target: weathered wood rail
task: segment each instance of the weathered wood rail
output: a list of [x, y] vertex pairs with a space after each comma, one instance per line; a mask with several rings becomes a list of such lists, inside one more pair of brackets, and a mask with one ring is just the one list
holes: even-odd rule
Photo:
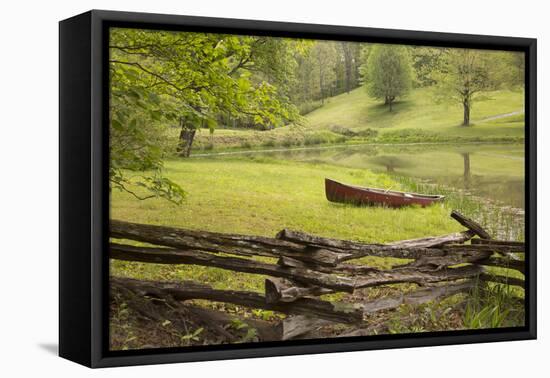
[[[112, 220], [110, 227], [112, 241], [110, 245], [110, 258], [121, 260], [160, 264], [184, 264], [197, 265], [266, 276], [264, 295], [253, 292], [215, 289], [197, 282], [155, 282], [116, 277], [111, 277], [111, 287], [122, 287], [138, 294], [161, 298], [167, 296], [178, 301], [201, 299], [275, 311], [297, 316], [288, 318], [282, 323], [282, 339], [294, 337], [313, 327], [329, 322], [360, 323], [366, 315], [379, 311], [395, 309], [404, 304], [416, 305], [472, 290], [478, 281], [487, 281], [524, 287], [524, 280], [490, 273], [485, 267], [498, 267], [525, 273], [524, 260], [517, 256], [526, 252], [524, 243], [492, 239], [490, 234], [479, 224], [454, 210], [450, 216], [468, 229], [462, 232], [440, 236], [401, 241], [389, 244], [369, 244], [323, 237], [286, 229], [282, 230], [273, 238], [189, 230], [160, 226], [139, 224]], [[323, 295], [339, 292], [353, 293], [357, 289], [410, 282], [420, 287], [414, 291], [360, 303], [332, 302], [319, 298]], [[368, 256], [404, 259], [403, 263], [384, 270], [353, 261]], [[149, 244], [149, 246], [123, 244], [112, 239], [130, 240]], [[254, 256], [274, 258], [273, 262], [257, 261]]]

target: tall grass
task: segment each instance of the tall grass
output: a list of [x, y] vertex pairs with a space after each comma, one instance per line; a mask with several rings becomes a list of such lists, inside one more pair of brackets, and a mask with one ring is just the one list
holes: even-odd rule
[[522, 300], [515, 295], [511, 286], [507, 285], [478, 282], [472, 290], [467, 299], [463, 319], [465, 328], [470, 329], [474, 329], [497, 328], [523, 325], [525, 314]]
[[445, 206], [452, 210], [456, 210], [480, 223], [492, 235], [500, 239], [507, 240], [515, 240], [520, 241], [524, 240], [524, 215], [516, 209], [511, 208], [487, 199], [471, 195], [470, 193], [441, 185], [404, 176], [397, 176], [391, 176], [408, 190], [413, 192], [429, 194], [440, 194], [445, 196]]

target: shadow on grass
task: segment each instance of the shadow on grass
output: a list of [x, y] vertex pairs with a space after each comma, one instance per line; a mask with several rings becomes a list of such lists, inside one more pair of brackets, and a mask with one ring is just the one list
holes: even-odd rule
[[[412, 101], [403, 100], [399, 101], [395, 101], [392, 106], [392, 110], [391, 112], [388, 105], [381, 102], [378, 104], [369, 107], [365, 119], [367, 126], [375, 128], [389, 128], [395, 125], [393, 123], [393, 118], [397, 116], [402, 112], [405, 112], [411, 109], [417, 105]], [[369, 119], [376, 118], [376, 122], [372, 123], [373, 124], [369, 123]]]

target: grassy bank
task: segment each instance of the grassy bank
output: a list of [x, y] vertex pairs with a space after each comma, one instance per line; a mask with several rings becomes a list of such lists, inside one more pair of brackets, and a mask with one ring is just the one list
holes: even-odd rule
[[[329, 129], [334, 125], [340, 125], [358, 131], [368, 128], [374, 128], [386, 131], [390, 129], [394, 130], [413, 129], [435, 132], [445, 135], [466, 136], [488, 136], [509, 135], [505, 130], [494, 122], [483, 122], [485, 118], [523, 110], [523, 92], [501, 91], [491, 92], [475, 103], [471, 115], [473, 127], [461, 127], [462, 119], [462, 108], [459, 103], [436, 103], [430, 88], [426, 88], [413, 90], [408, 96], [395, 103], [392, 113], [378, 100], [368, 97], [364, 88], [360, 87], [349, 93], [333, 97], [325, 106], [314, 111], [307, 116], [308, 123], [313, 127]], [[510, 122], [521, 122], [516, 118], [511, 118]]]
[[[186, 202], [179, 206], [160, 199], [140, 201], [125, 193], [113, 191], [111, 218], [136, 222], [232, 233], [273, 236], [284, 227], [326, 236], [370, 242], [384, 242], [446, 233], [461, 230], [460, 225], [449, 218], [449, 209], [442, 205], [420, 208], [391, 209], [376, 207], [361, 208], [331, 203], [325, 199], [324, 178], [329, 177], [345, 182], [376, 187], [400, 189], [402, 185], [385, 174], [376, 174], [364, 169], [344, 168], [326, 164], [300, 163], [267, 159], [211, 159], [169, 161], [166, 165], [166, 175], [181, 185], [188, 193]], [[116, 261], [112, 265], [114, 274], [155, 279], [193, 279], [220, 287], [260, 290], [263, 284], [262, 278], [215, 269], [187, 266], [159, 266], [152, 264], [141, 264]], [[384, 265], [391, 264], [390, 260], [380, 263]]]
[[[324, 178], [329, 177], [345, 182], [369, 186], [399, 189], [401, 185], [385, 174], [376, 174], [364, 169], [344, 168], [322, 163], [299, 163], [258, 157], [254, 158], [171, 160], [166, 165], [166, 176], [180, 184], [189, 193], [186, 202], [180, 206], [161, 200], [136, 201], [132, 196], [118, 192], [113, 193], [112, 217], [157, 224], [167, 224], [195, 229], [272, 236], [283, 228], [292, 228], [342, 238], [384, 242], [423, 235], [427, 232], [439, 233], [458, 229], [454, 223], [445, 219], [434, 222], [432, 218], [448, 218], [444, 207], [389, 209], [377, 207], [364, 208], [330, 203], [325, 199]], [[387, 227], [389, 221], [393, 226]]]
[[[259, 131], [243, 129], [217, 129], [212, 136], [207, 130], [200, 130], [195, 139], [195, 151], [304, 146], [325, 144], [369, 142], [376, 143], [451, 142], [459, 143], [470, 142], [522, 142], [524, 137], [523, 93], [518, 91], [497, 91], [489, 93], [475, 103], [472, 112], [472, 125], [468, 127], [461, 126], [462, 110], [460, 104], [436, 103], [430, 89], [416, 89], [408, 96], [395, 104], [392, 113], [377, 100], [368, 97], [364, 88], [360, 87], [350, 92], [328, 99], [325, 105], [306, 115], [304, 124], [300, 126], [289, 126], [266, 131]], [[173, 129], [169, 132], [173, 139], [177, 138], [179, 130]]]

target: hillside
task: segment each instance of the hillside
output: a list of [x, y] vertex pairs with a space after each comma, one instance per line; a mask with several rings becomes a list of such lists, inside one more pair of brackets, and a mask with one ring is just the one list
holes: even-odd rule
[[[462, 110], [460, 104], [448, 103], [437, 103], [429, 88], [413, 90], [407, 97], [395, 103], [393, 111], [389, 113], [388, 108], [375, 99], [369, 97], [362, 86], [346, 94], [342, 94], [328, 99], [325, 105], [306, 115], [304, 124], [300, 126], [291, 125], [268, 131], [259, 131], [244, 129], [217, 129], [212, 137], [207, 131], [202, 130], [196, 135], [195, 150], [219, 150], [237, 148], [245, 149], [302, 146], [336, 143], [398, 143], [447, 142], [520, 142], [524, 137], [523, 92], [504, 90], [489, 93], [475, 102], [472, 111], [472, 125], [468, 127], [461, 126]], [[173, 138], [180, 131], [173, 130]]]
[[410, 95], [395, 104], [392, 112], [378, 100], [369, 97], [363, 87], [359, 87], [348, 94], [344, 94], [331, 98], [327, 104], [307, 115], [308, 126], [314, 128], [330, 128], [336, 125], [345, 127], [357, 131], [367, 128], [373, 128], [383, 131], [405, 129], [420, 129], [447, 135], [453, 135], [516, 136], [523, 132], [523, 117], [505, 117], [489, 121], [483, 120], [494, 116], [518, 112], [523, 113], [523, 92], [498, 91], [487, 94], [484, 98], [475, 103], [472, 111], [473, 127], [461, 127], [462, 111], [460, 104], [439, 104], [434, 101], [434, 97], [429, 88], [413, 90]]

